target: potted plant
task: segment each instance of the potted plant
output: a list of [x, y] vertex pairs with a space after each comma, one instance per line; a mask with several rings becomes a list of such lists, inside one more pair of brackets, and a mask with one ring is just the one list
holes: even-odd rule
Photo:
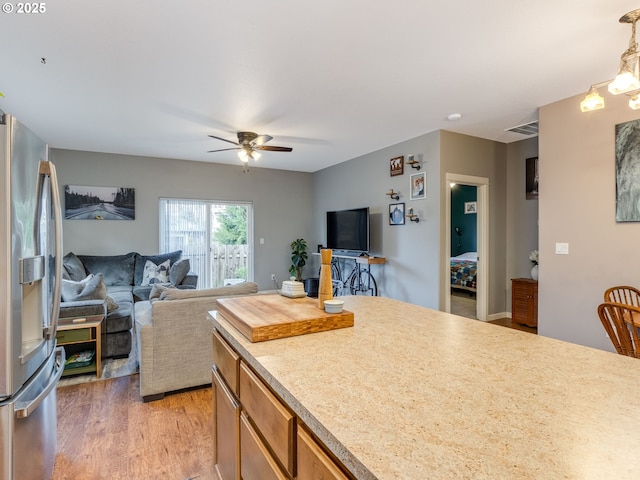
[[308, 257], [307, 252], [307, 244], [305, 240], [301, 238], [298, 238], [290, 244], [291, 250], [291, 261], [292, 263], [289, 269], [290, 274], [295, 275], [297, 281], [302, 281], [302, 268], [306, 263]]

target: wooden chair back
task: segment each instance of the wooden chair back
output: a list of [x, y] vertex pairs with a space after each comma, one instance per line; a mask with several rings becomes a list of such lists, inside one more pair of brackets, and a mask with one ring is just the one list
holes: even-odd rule
[[615, 286], [606, 290], [604, 294], [604, 302], [609, 302], [630, 305], [637, 307], [640, 307], [640, 290], [631, 286]]
[[640, 339], [639, 335], [640, 323], [640, 307], [636, 307], [631, 305], [611, 302], [606, 302], [598, 305], [598, 314], [603, 325], [616, 350], [620, 354], [636, 358], [640, 358]]

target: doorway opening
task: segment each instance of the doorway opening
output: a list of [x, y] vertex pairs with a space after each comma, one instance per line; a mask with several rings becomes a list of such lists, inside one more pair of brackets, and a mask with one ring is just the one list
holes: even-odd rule
[[445, 229], [444, 268], [442, 279], [445, 296], [445, 311], [467, 317], [486, 321], [488, 312], [488, 292], [489, 264], [488, 260], [489, 190], [488, 178], [446, 173]]

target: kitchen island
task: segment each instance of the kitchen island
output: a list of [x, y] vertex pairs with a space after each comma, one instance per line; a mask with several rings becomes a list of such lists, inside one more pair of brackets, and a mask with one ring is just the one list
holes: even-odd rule
[[355, 313], [354, 327], [252, 344], [218, 313], [211, 312], [216, 330], [354, 477], [360, 479], [543, 479], [640, 478], [640, 456], [637, 449], [640, 436], [639, 360], [464, 318], [381, 297], [344, 297], [345, 308]]

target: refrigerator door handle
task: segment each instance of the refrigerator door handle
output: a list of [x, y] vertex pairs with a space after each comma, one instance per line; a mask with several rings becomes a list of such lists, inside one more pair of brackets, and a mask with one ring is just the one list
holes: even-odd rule
[[16, 402], [14, 409], [15, 415], [18, 419], [26, 418], [37, 409], [42, 402], [56, 386], [64, 370], [64, 365], [66, 358], [64, 347], [57, 347], [55, 353], [56, 357], [55, 361], [55, 365], [57, 369], [54, 374], [50, 378], [48, 385], [32, 400], [24, 402]]
[[55, 165], [50, 161], [41, 161], [39, 170], [41, 175], [48, 175], [50, 178], [50, 185], [53, 203], [55, 246], [55, 270], [53, 291], [52, 308], [50, 319], [50, 324], [44, 327], [44, 337], [48, 340], [55, 338], [57, 331], [59, 311], [61, 299], [61, 285], [63, 262], [61, 202]]

